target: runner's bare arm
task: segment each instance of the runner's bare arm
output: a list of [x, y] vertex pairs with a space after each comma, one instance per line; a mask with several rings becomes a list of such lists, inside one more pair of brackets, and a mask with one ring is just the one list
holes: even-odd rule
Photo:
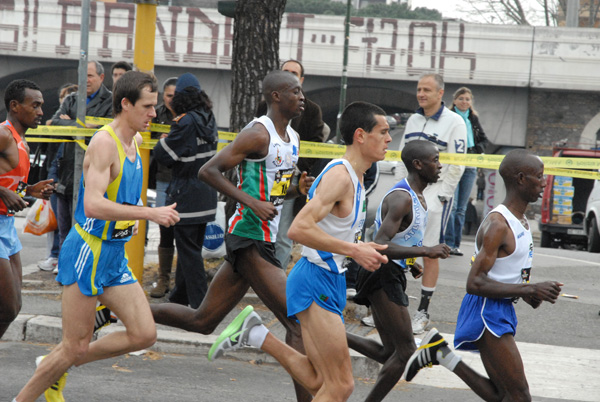
[[323, 231], [317, 224], [331, 212], [338, 203], [348, 196], [348, 189], [354, 187], [345, 167], [340, 165], [332, 168], [323, 176], [314, 196], [297, 215], [288, 231], [288, 237], [293, 240], [312, 248], [320, 250], [349, 256], [355, 259], [357, 263], [370, 270], [377, 269], [381, 263], [387, 262], [387, 257], [381, 255], [377, 250], [384, 250], [387, 246], [371, 243], [352, 243], [340, 240]]
[[387, 244], [388, 248], [381, 253], [386, 255], [391, 259], [401, 259], [425, 256], [431, 258], [447, 258], [449, 254], [450, 249], [446, 244], [441, 244], [434, 247], [411, 247], [401, 246], [391, 241], [394, 236], [399, 232], [403, 221], [412, 212], [412, 198], [406, 191], [394, 191], [384, 198], [382, 223], [374, 240], [378, 244]]
[[107, 132], [98, 132], [92, 139], [86, 152], [84, 163], [84, 172], [85, 188], [84, 203], [86, 217], [112, 221], [127, 220], [148, 219], [165, 226], [171, 226], [180, 220], [174, 205], [157, 208], [151, 208], [140, 206], [118, 204], [103, 197], [109, 184], [115, 178], [111, 176], [111, 170], [115, 164], [119, 164], [118, 152], [114, 141]]
[[467, 279], [467, 292], [478, 296], [494, 298], [527, 297], [554, 303], [560, 292], [562, 283], [552, 281], [533, 284], [526, 283], [520, 284], [510, 284], [499, 282], [489, 278], [488, 273], [494, 264], [498, 256], [500, 249], [505, 246], [507, 237], [513, 235], [505, 219], [499, 214], [490, 214], [482, 225], [483, 239], [481, 247], [473, 263]]
[[[9, 147], [15, 143], [13, 136], [9, 129], [3, 126], [0, 126], [0, 174], [2, 174], [11, 171], [13, 168], [9, 159]], [[13, 191], [12, 191], [7, 188], [0, 186], [0, 198], [9, 210], [20, 211], [27, 207], [27, 203], [18, 195]]]
[[214, 188], [219, 192], [228, 196], [248, 207], [261, 219], [266, 220], [270, 220], [274, 218], [277, 213], [274, 205], [270, 202], [260, 201], [244, 192], [239, 189], [221, 174], [233, 168], [242, 162], [247, 157], [258, 159], [267, 155], [270, 141], [270, 137], [265, 127], [261, 124], [257, 123], [251, 127], [243, 130], [238, 134], [234, 141], [213, 157], [202, 167], [198, 173], [198, 178], [202, 180]]

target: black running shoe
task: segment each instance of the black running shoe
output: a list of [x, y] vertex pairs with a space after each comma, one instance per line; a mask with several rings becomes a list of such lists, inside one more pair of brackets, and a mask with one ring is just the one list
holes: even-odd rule
[[420, 346], [413, 354], [407, 362], [403, 376], [407, 382], [411, 381], [422, 368], [440, 364], [438, 360], [437, 353], [441, 349], [449, 345], [434, 327], [423, 338]]

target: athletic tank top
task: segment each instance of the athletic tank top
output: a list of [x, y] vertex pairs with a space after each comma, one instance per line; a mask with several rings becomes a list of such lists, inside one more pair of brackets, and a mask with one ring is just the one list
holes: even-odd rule
[[[366, 212], [365, 195], [361, 184], [357, 176], [350, 163], [344, 159], [334, 159], [327, 165], [315, 180], [308, 193], [308, 201], [313, 198], [316, 189], [325, 173], [333, 167], [342, 164], [346, 167], [353, 183], [354, 198], [352, 211], [348, 216], [341, 218], [330, 213], [323, 219], [316, 224], [327, 233], [332, 236], [343, 241], [357, 243], [361, 238]], [[304, 246], [302, 252], [302, 256], [307, 258], [310, 262], [334, 273], [340, 274], [346, 271], [351, 259], [343, 255], [317, 250]]]
[[[497, 258], [492, 268], [488, 273], [488, 277], [499, 282], [512, 284], [529, 283], [531, 269], [533, 256], [533, 244], [531, 231], [523, 226], [519, 220], [508, 209], [505, 205], [501, 204], [488, 213], [487, 217], [492, 213], [496, 212], [502, 214], [508, 223], [513, 234], [516, 246], [514, 251], [511, 255], [501, 258]], [[476, 241], [475, 242], [475, 256], [479, 251]]]
[[[16, 130], [8, 120], [7, 120], [0, 124], [8, 127], [14, 138], [17, 144], [19, 159], [19, 161], [16, 167], [10, 171], [0, 175], [0, 186], [7, 188], [12, 191], [19, 192], [18, 188], [24, 187], [25, 189], [30, 168], [30, 164], [29, 155], [24, 142], [22, 141], [21, 137]], [[0, 215], [8, 215], [12, 217], [13, 213], [8, 213], [7, 207], [1, 199], [0, 201]], [[21, 186], [18, 185], [22, 182]]]
[[[106, 125], [99, 130], [108, 132], [114, 140], [117, 146], [121, 168], [118, 176], [109, 184], [103, 197], [120, 204], [138, 205], [140, 201], [143, 177], [142, 163], [137, 143], [134, 138], [136, 149], [136, 157], [133, 162], [128, 159], [120, 141], [110, 126]], [[80, 183], [78, 201], [75, 213], [75, 218], [78, 225], [86, 232], [103, 240], [119, 242], [127, 242], [132, 237], [135, 220], [125, 221], [108, 221], [85, 217], [84, 205], [85, 185], [82, 173]]]
[[[383, 198], [377, 210], [374, 222], [374, 237], [377, 233], [381, 225], [382, 221], [381, 213], [383, 202], [388, 195], [395, 191], [404, 191], [409, 193], [412, 199], [412, 220], [410, 224], [405, 230], [394, 235], [391, 241], [398, 245], [406, 247], [421, 247], [425, 229], [427, 222], [427, 211], [422, 205], [417, 195], [410, 186], [406, 178], [396, 184]], [[405, 259], [391, 260], [403, 268], [407, 268], [407, 262]], [[414, 257], [407, 260], [412, 260], [410, 265], [414, 264]]]
[[272, 202], [278, 212], [274, 219], [269, 221], [262, 220], [256, 216], [252, 210], [241, 203], [237, 203], [236, 211], [229, 221], [229, 228], [228, 232], [243, 237], [269, 242], [275, 242], [278, 229], [280, 215], [284, 199], [292, 180], [295, 166], [298, 160], [299, 150], [299, 142], [298, 135], [288, 124], [286, 131], [290, 142], [284, 142], [277, 132], [271, 119], [265, 115], [255, 119], [243, 129], [249, 128], [258, 123], [262, 124], [267, 130], [270, 136], [270, 140], [268, 153], [263, 159], [245, 159], [237, 166], [238, 174], [238, 188], [258, 200]]

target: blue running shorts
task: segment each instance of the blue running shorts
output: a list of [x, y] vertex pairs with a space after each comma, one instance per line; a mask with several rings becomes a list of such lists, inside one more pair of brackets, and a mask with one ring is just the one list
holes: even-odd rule
[[86, 232], [77, 224], [70, 231], [61, 248], [58, 263], [59, 271], [56, 280], [64, 285], [70, 285], [77, 282], [81, 292], [87, 296], [100, 296], [103, 292], [103, 288], [134, 283], [138, 282], [128, 265], [128, 261], [125, 251], [125, 242], [104, 241]]
[[11, 256], [16, 254], [22, 250], [22, 245], [18, 237], [18, 235], [14, 225], [15, 221], [14, 216], [0, 215], [0, 258], [7, 259]]
[[517, 326], [517, 319], [513, 304], [511, 299], [495, 299], [466, 294], [462, 302], [457, 319], [457, 323], [454, 340], [454, 345], [456, 349], [467, 350], [477, 350], [475, 342], [480, 339], [486, 329], [493, 335], [498, 338], [507, 333], [515, 335]]
[[344, 320], [343, 313], [346, 303], [346, 282], [345, 275], [333, 273], [308, 261], [304, 256], [295, 265], [291, 271], [287, 279], [286, 288], [287, 312], [289, 317], [295, 319], [296, 314], [309, 308], [312, 303], [315, 302], [324, 309], [337, 314]]

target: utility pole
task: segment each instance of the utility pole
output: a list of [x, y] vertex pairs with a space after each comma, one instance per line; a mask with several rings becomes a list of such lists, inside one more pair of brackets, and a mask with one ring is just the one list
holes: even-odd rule
[[[82, 0], [81, 23], [80, 48], [80, 52], [78, 70], [78, 97], [76, 119], [78, 127], [85, 128], [85, 119], [87, 103], [85, 101], [87, 98], [87, 75], [88, 53], [89, 31], [90, 0]], [[83, 160], [85, 152], [81, 146], [76, 146], [75, 148], [72, 209], [74, 211], [77, 205], [80, 181], [82, 173]], [[75, 139], [83, 141], [86, 137], [78, 136]], [[75, 222], [75, 214], [72, 213], [73, 225]]]
[[[153, 72], [154, 68], [155, 37], [156, 25], [156, 17], [158, 0], [135, 0], [136, 8], [135, 40], [134, 45], [134, 68], [140, 71], [149, 72]], [[147, 222], [144, 220], [139, 220], [138, 234], [131, 239], [125, 246], [129, 261], [129, 265], [137, 279], [142, 285], [143, 275], [146, 229]], [[147, 205], [147, 194], [149, 163], [149, 149], [139, 149], [142, 160], [144, 178], [141, 196], [144, 205]], [[145, 140], [150, 138], [150, 133], [142, 133]]]
[[340, 122], [341, 116], [345, 107], [346, 100], [347, 80], [348, 51], [349, 43], [350, 16], [351, 6], [351, 0], [347, 0], [347, 6], [345, 24], [345, 35], [343, 55], [343, 66], [341, 82], [340, 96], [339, 105], [339, 109], [337, 117], [336, 132], [336, 143], [340, 143], [341, 136], [340, 129]]
[[579, 12], [580, 0], [567, 0], [566, 21], [566, 27], [579, 27]]

